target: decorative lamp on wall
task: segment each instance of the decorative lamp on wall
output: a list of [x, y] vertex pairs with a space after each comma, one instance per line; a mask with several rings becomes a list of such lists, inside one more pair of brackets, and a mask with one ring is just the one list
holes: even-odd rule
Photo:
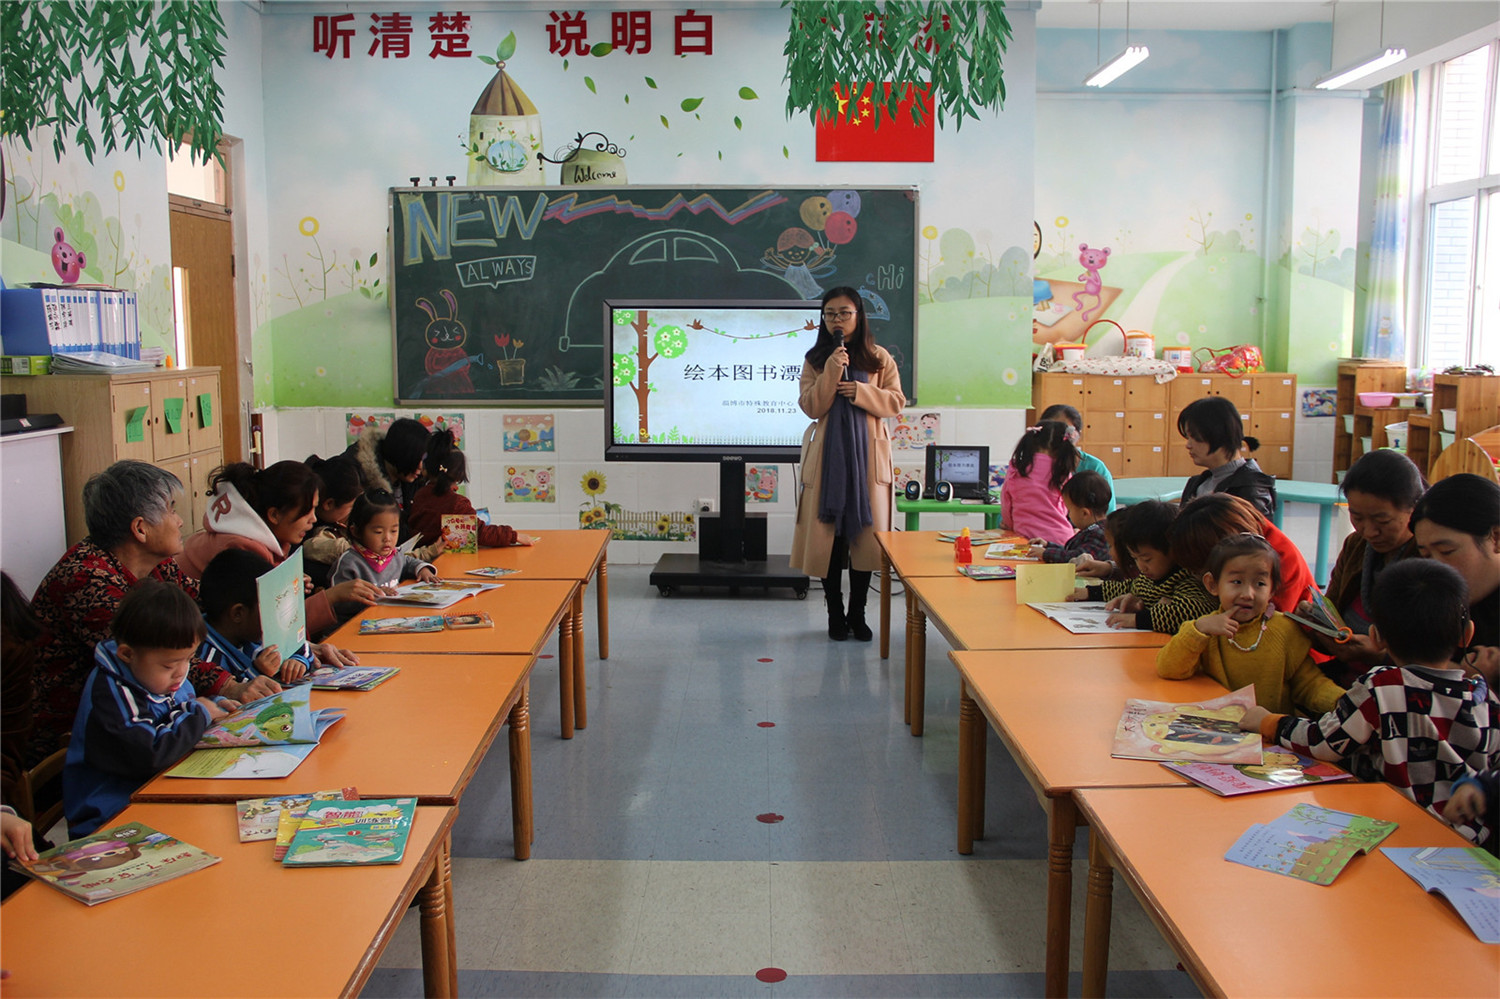
[[[1084, 85], [1103, 88], [1145, 60], [1149, 55], [1149, 49], [1143, 45], [1130, 45], [1130, 0], [1126, 0], [1126, 48], [1108, 61], [1103, 62], [1083, 79]], [[1099, 58], [1102, 35], [1102, 0], [1095, 0], [1098, 5], [1096, 20], [1096, 58]]]
[[[1384, 22], [1385, 4], [1382, 0], [1380, 7], [1379, 45], [1376, 53], [1361, 59], [1343, 68], [1331, 71], [1315, 80], [1314, 87], [1318, 89], [1332, 90], [1369, 76], [1387, 67], [1403, 61], [1408, 57], [1407, 49], [1400, 47], [1386, 47], [1384, 43]], [[1336, 24], [1337, 0], [1332, 8], [1333, 35], [1336, 41]]]

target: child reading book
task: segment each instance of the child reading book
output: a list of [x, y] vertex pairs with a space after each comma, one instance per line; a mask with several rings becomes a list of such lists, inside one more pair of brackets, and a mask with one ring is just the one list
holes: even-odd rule
[[[423, 466], [428, 476], [426, 483], [416, 492], [408, 512], [408, 520], [413, 531], [421, 535], [421, 545], [429, 545], [441, 541], [443, 515], [475, 515], [475, 509], [470, 501], [455, 489], [457, 485], [468, 481], [465, 454], [456, 447], [452, 430], [434, 432], [429, 439]], [[479, 523], [479, 545], [486, 547], [527, 546], [535, 541], [530, 536], [519, 534], [509, 526]]]
[[205, 625], [196, 605], [179, 587], [148, 579], [136, 585], [124, 598], [111, 624], [112, 638], [96, 646], [96, 665], [85, 683], [64, 765], [63, 792], [70, 839], [88, 835], [127, 806], [131, 795], [141, 784], [191, 751], [209, 725], [240, 704], [227, 698], [197, 697], [186, 679], [189, 665], [204, 635]]
[[1079, 453], [1068, 438], [1068, 425], [1060, 421], [1046, 420], [1026, 429], [1017, 444], [1006, 472], [1001, 498], [1001, 525], [1024, 536], [1062, 544], [1075, 533], [1068, 520], [1061, 496], [1062, 485], [1071, 477], [1078, 465]]
[[1066, 543], [1060, 544], [1039, 538], [1032, 540], [1032, 553], [1048, 563], [1060, 563], [1086, 558], [1092, 561], [1109, 559], [1109, 543], [1103, 528], [1112, 491], [1104, 478], [1092, 472], [1077, 472], [1062, 487], [1062, 499], [1069, 522], [1077, 531]]
[[1199, 496], [1183, 505], [1167, 534], [1173, 560], [1190, 572], [1200, 576], [1206, 567], [1209, 552], [1218, 541], [1236, 534], [1247, 533], [1263, 537], [1277, 553], [1280, 567], [1280, 582], [1273, 593], [1272, 604], [1280, 611], [1292, 613], [1306, 596], [1314, 580], [1305, 560], [1293, 542], [1246, 500], [1228, 493], [1218, 492]]
[[1244, 532], [1219, 541], [1209, 552], [1203, 578], [1204, 588], [1219, 601], [1219, 611], [1183, 623], [1172, 640], [1157, 653], [1157, 673], [1167, 679], [1186, 679], [1202, 672], [1231, 690], [1253, 684], [1258, 705], [1269, 710], [1289, 715], [1296, 709], [1318, 715], [1332, 708], [1343, 691], [1320, 671], [1309, 656], [1311, 644], [1305, 633], [1269, 603], [1280, 575], [1278, 554], [1263, 537]]
[[226, 549], [209, 562], [200, 581], [200, 596], [207, 629], [198, 657], [204, 662], [219, 665], [239, 680], [249, 680], [258, 675], [270, 676], [282, 683], [294, 683], [304, 678], [317, 662], [313, 647], [307, 642], [285, 654], [274, 645], [263, 646], [261, 615], [256, 583], [258, 578], [274, 568], [269, 561], [251, 551]]
[[[1500, 762], [1500, 705], [1482, 678], [1466, 674], [1451, 661], [1454, 650], [1468, 643], [1474, 627], [1468, 617], [1467, 587], [1461, 575], [1446, 565], [1427, 559], [1407, 559], [1385, 568], [1375, 585], [1370, 603], [1372, 643], [1396, 664], [1376, 667], [1355, 682], [1330, 711], [1317, 718], [1299, 719], [1253, 706], [1239, 722], [1243, 731], [1259, 731], [1266, 740], [1298, 753], [1345, 765], [1360, 780], [1385, 780], [1418, 805], [1441, 817], [1455, 782], [1472, 774], [1495, 769]], [[1456, 825], [1458, 831], [1475, 844], [1484, 842], [1491, 831], [1482, 815]]]
[[[400, 528], [400, 509], [393, 494], [381, 489], [364, 493], [357, 498], [349, 516], [348, 528], [352, 547], [340, 557], [329, 576], [334, 587], [345, 580], [362, 579], [389, 590], [402, 580], [413, 578], [429, 582], [437, 578], [435, 569], [431, 564], [413, 555], [400, 552], [397, 547]], [[340, 608], [341, 614], [352, 614], [358, 610], [358, 604]]]
[[1197, 579], [1170, 559], [1167, 532], [1175, 514], [1175, 505], [1153, 500], [1134, 504], [1126, 509], [1115, 538], [1116, 551], [1132, 559], [1140, 574], [1124, 580], [1105, 579], [1099, 584], [1076, 589], [1069, 600], [1105, 600], [1110, 613], [1107, 621], [1112, 627], [1146, 629], [1174, 635], [1182, 623], [1217, 611], [1217, 601], [1210, 597]]

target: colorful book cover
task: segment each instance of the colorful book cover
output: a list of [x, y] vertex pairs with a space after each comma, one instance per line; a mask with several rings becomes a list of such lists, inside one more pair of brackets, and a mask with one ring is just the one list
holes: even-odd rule
[[196, 750], [166, 772], [168, 777], [207, 779], [263, 779], [284, 777], [292, 773], [315, 749], [317, 745], [308, 743], [277, 746], [254, 746]]
[[416, 808], [416, 798], [370, 799], [355, 802], [315, 802], [310, 805], [295, 834], [283, 862], [285, 866], [312, 866], [394, 864], [401, 861]]
[[477, 613], [445, 615], [443, 620], [447, 629], [492, 628], [495, 624], [489, 614], [482, 612]]
[[265, 645], [276, 645], [284, 661], [300, 651], [307, 638], [302, 550], [298, 548], [278, 565], [258, 578], [256, 582], [263, 641]]
[[[236, 804], [236, 815], [240, 842], [275, 840], [282, 808], [299, 804], [304, 806], [313, 796], [309, 794], [301, 794], [239, 800]], [[333, 793], [347, 800], [357, 800], [358, 796], [356, 789], [347, 787]]]
[[422, 615], [424, 616], [383, 618], [377, 619], [362, 619], [358, 630], [359, 635], [419, 633], [437, 632], [443, 630], [443, 618], [439, 615]]
[[1397, 828], [1397, 823], [1375, 819], [1301, 803], [1270, 823], [1252, 825], [1226, 853], [1225, 860], [1321, 885], [1330, 885], [1355, 855], [1370, 851]]
[[476, 515], [460, 514], [451, 514], [441, 516], [441, 535], [444, 551], [460, 554], [476, 554], [478, 550], [478, 519]]
[[465, 574], [483, 578], [500, 578], [509, 575], [519, 573], [521, 569], [490, 566], [467, 570]]
[[328, 790], [315, 792], [310, 795], [291, 796], [279, 809], [273, 847], [273, 860], [278, 862], [282, 861], [308, 809], [314, 801], [346, 800], [351, 801], [358, 800], [358, 796], [351, 787], [338, 790]]
[[35, 863], [10, 862], [13, 868], [90, 906], [122, 896], [205, 868], [219, 862], [220, 858], [139, 823], [132, 823], [105, 829], [41, 853]]
[[312, 689], [325, 690], [349, 690], [368, 691], [389, 679], [399, 672], [399, 668], [366, 666], [344, 667], [321, 666], [309, 677]]
[[337, 708], [310, 709], [311, 690], [307, 685], [298, 685], [246, 704], [223, 719], [209, 726], [200, 738], [196, 748], [203, 749], [255, 746], [276, 746], [301, 743], [316, 743], [327, 728], [341, 720], [343, 711]]
[[981, 580], [1012, 580], [1016, 578], [1016, 568], [1011, 566], [997, 565], [991, 566], [990, 565], [956, 565], [956, 571], [972, 579]]
[[1452, 905], [1483, 944], [1500, 944], [1500, 859], [1477, 847], [1464, 848], [1450, 847], [1400, 848], [1382, 847], [1380, 851], [1425, 890], [1442, 896]]
[[1259, 732], [1241, 732], [1237, 722], [1255, 702], [1253, 686], [1246, 686], [1230, 694], [1194, 703], [1176, 703], [1131, 699], [1127, 701], [1115, 733], [1111, 755], [1117, 758], [1166, 761], [1263, 764], [1262, 745]]
[[1351, 779], [1351, 774], [1331, 764], [1284, 750], [1263, 750], [1263, 764], [1178, 763], [1165, 761], [1162, 766], [1221, 796], [1233, 796]]

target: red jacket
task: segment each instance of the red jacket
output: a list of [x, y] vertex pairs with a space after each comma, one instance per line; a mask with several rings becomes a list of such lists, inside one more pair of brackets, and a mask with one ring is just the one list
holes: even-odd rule
[[[475, 515], [475, 509], [467, 497], [452, 489], [440, 496], [429, 482], [417, 491], [407, 512], [409, 522], [413, 531], [421, 535], [420, 546], [430, 545], [441, 538], [442, 515]], [[509, 526], [480, 523], [478, 533], [479, 544], [486, 547], [503, 547], [515, 544], [516, 532]]]
[[1285, 613], [1293, 612], [1299, 602], [1308, 598], [1308, 587], [1315, 581], [1305, 559], [1291, 539], [1273, 524], [1268, 521], [1264, 524], [1263, 531], [1265, 539], [1278, 554], [1280, 561], [1281, 584], [1272, 596], [1272, 604], [1279, 610]]

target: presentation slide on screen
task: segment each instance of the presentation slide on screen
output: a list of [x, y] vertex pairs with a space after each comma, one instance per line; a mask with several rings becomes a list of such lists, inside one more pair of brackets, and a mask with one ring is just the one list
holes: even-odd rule
[[612, 309], [613, 337], [612, 387], [613, 439], [617, 443], [799, 446], [809, 421], [798, 405], [800, 376], [805, 354], [817, 339], [817, 302], [803, 307]]

